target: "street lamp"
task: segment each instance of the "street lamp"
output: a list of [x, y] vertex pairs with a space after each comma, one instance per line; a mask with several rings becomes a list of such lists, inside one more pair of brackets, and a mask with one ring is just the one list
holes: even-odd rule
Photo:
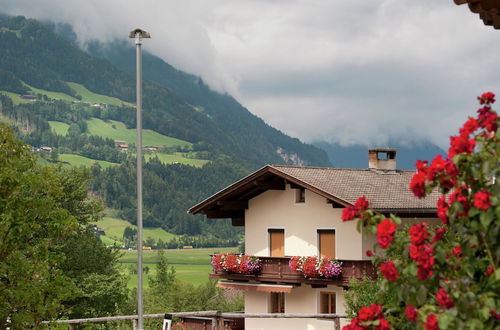
[[136, 155], [137, 163], [136, 167], [137, 179], [137, 243], [138, 259], [137, 263], [138, 285], [138, 299], [137, 303], [138, 319], [137, 330], [144, 330], [143, 323], [143, 268], [142, 264], [143, 258], [143, 242], [142, 238], [143, 220], [143, 208], [142, 185], [142, 54], [141, 52], [142, 38], [150, 38], [150, 34], [138, 28], [129, 33], [129, 38], [134, 38], [136, 46], [136, 119]]

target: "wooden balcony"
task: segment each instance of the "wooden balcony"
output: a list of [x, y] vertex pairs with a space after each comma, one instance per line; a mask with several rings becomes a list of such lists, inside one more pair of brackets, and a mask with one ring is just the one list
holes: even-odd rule
[[349, 280], [352, 278], [362, 279], [363, 277], [376, 278], [377, 274], [376, 269], [369, 260], [338, 260], [342, 262], [342, 274], [338, 277], [330, 279], [311, 279], [305, 278], [302, 274], [292, 271], [288, 265], [291, 257], [259, 257], [262, 263], [262, 269], [258, 274], [252, 275], [246, 275], [213, 270], [212, 274], [210, 274], [210, 278], [225, 279], [229, 280], [275, 284], [287, 284], [298, 285], [303, 284], [310, 285], [314, 287], [324, 287], [328, 285], [348, 286]]

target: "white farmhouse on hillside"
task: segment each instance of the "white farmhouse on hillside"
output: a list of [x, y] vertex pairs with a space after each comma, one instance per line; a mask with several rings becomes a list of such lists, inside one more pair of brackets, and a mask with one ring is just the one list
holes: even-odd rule
[[[437, 222], [435, 205], [438, 197], [437, 192], [421, 200], [413, 196], [408, 187], [414, 171], [396, 170], [396, 149], [369, 149], [369, 169], [349, 169], [268, 165], [231, 185], [191, 208], [188, 213], [204, 214], [209, 218], [231, 218], [233, 226], [245, 226], [245, 253], [259, 257], [262, 262], [261, 271], [250, 276], [214, 270], [210, 277], [221, 279], [219, 287], [245, 291], [245, 313], [345, 313], [344, 294], [351, 277], [376, 276], [376, 272], [365, 252], [373, 247], [376, 237], [372, 234], [357, 232], [356, 221], [341, 221], [341, 214], [344, 207], [353, 204], [363, 194], [370, 202], [370, 208], [385, 214], [393, 213], [403, 218], [403, 223], [413, 223], [417, 221]], [[342, 275], [334, 278], [307, 278], [288, 267], [291, 256], [317, 256], [335, 258], [342, 262]], [[245, 329], [332, 329], [332, 321], [316, 319], [263, 319], [247, 318], [245, 322]]]

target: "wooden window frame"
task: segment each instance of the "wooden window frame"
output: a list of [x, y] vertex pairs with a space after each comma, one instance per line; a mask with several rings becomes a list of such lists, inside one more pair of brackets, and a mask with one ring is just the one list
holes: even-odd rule
[[[286, 300], [285, 293], [283, 292], [271, 292], [269, 293], [268, 304], [268, 312], [271, 313], [285, 313]], [[279, 306], [274, 306], [275, 301], [278, 305]], [[277, 297], [276, 299], [273, 297]]]
[[[337, 313], [336, 309], [337, 305], [337, 296], [336, 292], [330, 291], [321, 291], [319, 292], [318, 301], [318, 313], [321, 314], [335, 314]], [[323, 306], [322, 301], [323, 296], [327, 296], [328, 302], [327, 310], [323, 310]], [[323, 319], [321, 320], [333, 321], [333, 319]], [[332, 295], [333, 297], [333, 307], [331, 303], [332, 301]]]
[[300, 204], [305, 203], [306, 199], [305, 194], [306, 196], [305, 189], [305, 188], [300, 187], [295, 189], [295, 203]]
[[335, 241], [333, 249], [334, 247], [335, 258], [339, 258], [337, 256], [337, 242], [336, 229], [334, 228], [317, 228], [317, 253], [318, 257], [321, 257], [321, 248], [320, 237], [320, 233], [333, 233], [335, 236]]

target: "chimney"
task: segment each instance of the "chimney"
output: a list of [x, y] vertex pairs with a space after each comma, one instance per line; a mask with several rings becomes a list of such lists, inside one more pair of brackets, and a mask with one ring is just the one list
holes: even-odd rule
[[384, 171], [396, 171], [396, 157], [397, 149], [387, 148], [369, 148], [368, 151], [368, 163], [369, 169], [374, 169]]

